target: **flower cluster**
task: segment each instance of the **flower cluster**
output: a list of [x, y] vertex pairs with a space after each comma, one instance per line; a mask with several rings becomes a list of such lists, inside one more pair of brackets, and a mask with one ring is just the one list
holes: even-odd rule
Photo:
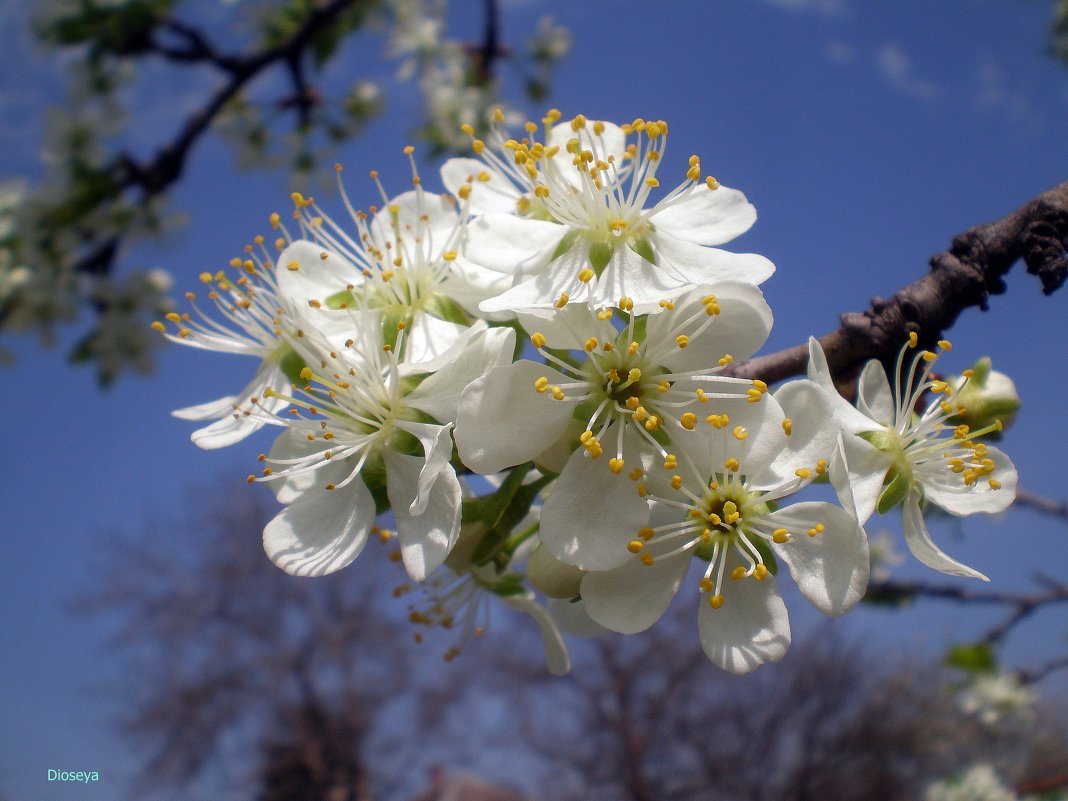
[[[446, 193], [427, 190], [410, 153], [412, 189], [392, 196], [371, 172], [379, 203], [359, 211], [340, 189], [350, 220], [336, 222], [311, 198], [293, 195], [296, 234], [274, 213], [271, 238], [259, 237], [223, 271], [202, 274], [208, 304], [189, 292], [190, 310], [155, 324], [168, 338], [188, 346], [252, 356], [259, 364], [238, 393], [175, 414], [207, 423], [192, 436], [205, 449], [236, 443], [266, 425], [281, 431], [249, 481], [271, 485], [283, 508], [264, 530], [265, 552], [285, 572], [310, 577], [337, 571], [356, 559], [386, 513], [396, 528], [397, 558], [426, 595], [410, 602], [412, 623], [455, 629], [463, 639], [482, 633], [490, 598], [530, 614], [541, 630], [553, 672], [568, 669], [559, 629], [635, 633], [653, 625], [684, 586], [697, 604], [699, 640], [712, 663], [739, 674], [785, 655], [791, 630], [778, 582], [783, 564], [804, 597], [828, 615], [841, 615], [862, 599], [870, 576], [867, 518], [901, 505], [906, 544], [919, 560], [946, 573], [980, 577], [935, 546], [923, 518], [932, 506], [956, 515], [1003, 510], [1013, 499], [1016, 472], [1006, 457], [982, 438], [1002, 428], [998, 419], [973, 428], [965, 422], [970, 373], [948, 382], [933, 372], [937, 356], [911, 335], [889, 376], [873, 361], [858, 379], [856, 406], [839, 395], [818, 342], [811, 340], [809, 376], [773, 388], [731, 372], [766, 343], [774, 317], [759, 287], [775, 270], [766, 257], [719, 248], [752, 227], [757, 213], [743, 194], [704, 174], [699, 156], [690, 156], [675, 187], [661, 186], [669, 125], [642, 118], [620, 125], [550, 112], [515, 139], [505, 129], [505, 114], [494, 114], [485, 140], [463, 125], [473, 156], [448, 160], [440, 172]], [[830, 482], [840, 503], [820, 499], [810, 486]]]

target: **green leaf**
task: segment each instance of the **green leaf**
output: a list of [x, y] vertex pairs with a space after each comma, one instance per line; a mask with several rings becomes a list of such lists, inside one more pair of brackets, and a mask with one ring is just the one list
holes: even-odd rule
[[950, 649], [945, 659], [945, 665], [960, 669], [970, 673], [981, 673], [992, 672], [997, 669], [997, 662], [996, 655], [991, 645], [987, 643], [969, 643], [955, 645]]

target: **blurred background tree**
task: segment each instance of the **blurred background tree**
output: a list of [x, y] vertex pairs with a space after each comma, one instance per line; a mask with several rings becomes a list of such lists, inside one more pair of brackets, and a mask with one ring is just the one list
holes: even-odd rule
[[[551, 70], [570, 48], [570, 34], [546, 17], [520, 47], [501, 41], [498, 0], [466, 0], [461, 13], [482, 18], [480, 41], [468, 42], [448, 37], [445, 0], [266, 0], [254, 3], [223, 3], [213, 0], [53, 0], [34, 4], [33, 30], [40, 47], [65, 68], [65, 105], [51, 110], [44, 153], [45, 175], [38, 185], [16, 179], [0, 183], [0, 333], [36, 332], [49, 341], [55, 328], [89, 310], [94, 323], [69, 353], [73, 362], [92, 364], [105, 385], [126, 370], [149, 372], [158, 338], [146, 334], [147, 323], [170, 309], [171, 276], [165, 269], [143, 269], [130, 258], [131, 248], [140, 240], [165, 236], [181, 219], [168, 200], [193, 155], [209, 132], [227, 138], [243, 167], [287, 171], [298, 182], [315, 173], [341, 145], [359, 135], [384, 105], [384, 87], [366, 76], [379, 72], [365, 54], [372, 47], [399, 64], [397, 78], [418, 83], [426, 111], [413, 134], [439, 153], [457, 149], [470, 141], [458, 131], [463, 122], [482, 129], [489, 110], [502, 103], [499, 74], [505, 64], [526, 98], [541, 101], [548, 92]], [[196, 101], [167, 109], [174, 122], [167, 135], [147, 147], [134, 145], [144, 98], [180, 87], [197, 89]]]

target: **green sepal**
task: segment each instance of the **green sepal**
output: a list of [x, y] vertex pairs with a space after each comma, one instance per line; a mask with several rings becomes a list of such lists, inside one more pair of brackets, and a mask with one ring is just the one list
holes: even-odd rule
[[496, 583], [488, 586], [488, 589], [495, 594], [502, 597], [514, 596], [526, 592], [525, 578], [523, 574], [512, 572], [502, 575]]
[[657, 259], [651, 243], [647, 238], [643, 237], [629, 243], [629, 247], [646, 261], [653, 264], [657, 264]]
[[569, 231], [560, 241], [550, 257], [550, 262], [560, 257], [571, 250], [579, 235], [578, 231]]
[[345, 289], [331, 295], [326, 298], [325, 305], [329, 308], [335, 310], [349, 308], [355, 304], [355, 298], [349, 290]]
[[615, 248], [605, 242], [595, 241], [590, 243], [588, 253], [591, 266], [598, 278], [610, 262]]
[[424, 309], [434, 316], [451, 323], [467, 326], [471, 325], [471, 318], [459, 303], [447, 296], [439, 293], [434, 293], [424, 301]]
[[878, 501], [877, 507], [879, 514], [886, 514], [901, 503], [907, 495], [912, 483], [903, 473], [895, 471], [894, 477], [885, 487]]
[[283, 373], [291, 383], [304, 386], [307, 382], [300, 376], [301, 371], [307, 366], [303, 358], [292, 349], [287, 347], [285, 354], [279, 359], [278, 364]]
[[993, 672], [997, 670], [997, 660], [995, 652], [990, 644], [982, 642], [959, 644], [952, 647], [947, 654], [944, 661], [947, 666], [956, 668], [975, 674]]

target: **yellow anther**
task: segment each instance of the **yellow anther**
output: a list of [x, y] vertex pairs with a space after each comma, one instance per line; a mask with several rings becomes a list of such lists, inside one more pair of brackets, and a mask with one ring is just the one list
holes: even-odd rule
[[621, 473], [624, 467], [624, 461], [622, 458], [614, 457], [608, 461], [609, 468], [612, 473], [617, 475]]
[[724, 521], [718, 514], [714, 513], [710, 513], [707, 518], [707, 520], [710, 524], [714, 526], [718, 526], [722, 525]]
[[158, 321], [153, 321], [150, 327], [154, 330], [162, 333], [166, 331], [166, 327], [162, 322]]
[[649, 527], [645, 527], [640, 530], [637, 535], [640, 539], [647, 542], [655, 536], [655, 530]]
[[703, 403], [707, 402], [711, 398], [704, 391], [703, 389], [697, 388], [695, 393], [699, 401]]
[[658, 305], [665, 310], [672, 310], [676, 307], [672, 300], [667, 299], [663, 299], [658, 301]]
[[685, 335], [680, 335], [676, 337], [675, 341], [677, 345], [680, 349], [686, 348], [689, 343], [689, 338]]
[[787, 528], [780, 528], [772, 531], [772, 538], [775, 543], [782, 544], [789, 541], [789, 534]]
[[599, 344], [597, 338], [590, 336], [584, 343], [584, 350], [587, 352], [591, 352], [596, 349]]
[[733, 358], [731, 354], [726, 354], [718, 360], [719, 366], [727, 366], [733, 362]]
[[558, 308], [562, 308], [567, 305], [569, 300], [569, 296], [567, 292], [562, 292], [559, 297], [554, 303], [554, 307]]
[[628, 473], [628, 478], [633, 481], [637, 481], [641, 479], [644, 474], [644, 470], [639, 467], [635, 467]]
[[724, 467], [732, 472], [737, 472], [740, 468], [740, 463], [736, 458], [732, 457], [724, 461]]
[[700, 181], [701, 176], [700, 167], [699, 165], [694, 165], [688, 169], [686, 174], [688, 179], [695, 182]]
[[314, 373], [309, 367], [305, 366], [300, 371], [299, 375], [302, 380], [308, 381], [312, 380]]
[[908, 339], [908, 347], [913, 348], [917, 347], [918, 341], [918, 334], [915, 332], [909, 332]]
[[673, 475], [670, 482], [673, 489], [679, 490], [682, 486], [682, 477], [679, 475]]
[[[458, 195], [461, 200], [466, 200], [469, 198], [471, 190], [471, 184], [465, 184], [458, 189]], [[519, 200], [527, 200], [526, 198], [522, 198]]]
[[952, 343], [947, 340], [943, 339], [938, 341], [938, 346], [943, 350], [948, 351], [952, 349]]
[[492, 115], [493, 122], [499, 124], [503, 122], [505, 118], [503, 110], [499, 107], [496, 107], [493, 112]]
[[697, 419], [696, 415], [691, 412], [686, 412], [679, 418], [680, 425], [687, 430], [693, 430], [696, 425]]
[[677, 468], [677, 455], [669, 453], [665, 455], [663, 465], [664, 469], [673, 470]]
[[645, 183], [648, 187], [653, 188], [658, 188], [660, 184], [656, 178], [650, 177], [645, 179]]
[[571, 121], [570, 125], [573, 131], [577, 132], [585, 127], [587, 123], [586, 117], [581, 114], [577, 114]]
[[459, 129], [464, 133], [469, 136], [474, 136], [474, 130], [473, 126], [467, 123], [462, 123]]
[[792, 435], [792, 420], [789, 418], [785, 418], [782, 422], [782, 426], [784, 433], [788, 436]]
[[173, 312], [169, 312], [164, 316], [167, 320], [175, 324], [178, 324], [182, 322], [181, 316], [177, 313]]
[[632, 554], [636, 554], [643, 550], [644, 542], [640, 540], [636, 539], [630, 541], [627, 546], [628, 552], [629, 550]]
[[287, 270], [294, 272], [299, 270], [300, 268], [299, 262], [291, 261], [286, 266]]
[[823, 475], [826, 473], [828, 466], [828, 461], [825, 459], [819, 459], [816, 464], [816, 471], [817, 475]]
[[579, 441], [584, 444], [594, 438], [594, 433], [590, 430], [586, 430], [579, 436]]
[[636, 382], [640, 381], [642, 374], [641, 370], [638, 368], [631, 368], [628, 372], [628, 380], [631, 382]]
[[634, 302], [629, 296], [621, 296], [616, 306], [622, 311], [629, 312], [633, 310]]
[[308, 203], [300, 192], [293, 192], [290, 197], [292, 201], [297, 208], [302, 208], [309, 204]]
[[545, 376], [537, 378], [533, 385], [538, 393], [546, 393], [549, 389], [549, 379]]
[[763, 394], [768, 391], [768, 385], [763, 381], [755, 378], [752, 382], [753, 387]]
[[669, 391], [671, 387], [671, 382], [665, 379], [658, 382], [657, 387], [657, 391], [661, 393], [665, 393]]
[[178, 330], [177, 335], [182, 338], [187, 338], [191, 333], [189, 329], [183, 327]]
[[637, 397], [631, 396], [625, 401], [625, 405], [629, 410], [634, 411], [638, 407], [640, 402]]
[[657, 430], [660, 426], [661, 422], [660, 418], [656, 415], [651, 415], [647, 421], [645, 421], [644, 426], [648, 431], [652, 432]]
[[995, 479], [991, 478], [992, 479], [988, 479], [988, 484], [991, 490], [999, 490], [1002, 486], [1001, 482]]
[[921, 357], [924, 361], [931, 362], [937, 359], [937, 354], [931, 351], [922, 351]]
[[643, 407], [639, 405], [634, 409], [632, 417], [635, 421], [640, 423], [646, 420], [649, 416], [648, 411]]
[[746, 577], [748, 573], [747, 569], [743, 566], [738, 566], [731, 571], [730, 575], [730, 579], [735, 581], [740, 580]]
[[545, 346], [547, 341], [544, 335], [539, 332], [534, 332], [530, 338], [531, 343], [537, 350]]
[[800, 468], [795, 471], [795, 475], [804, 480], [811, 477], [811, 471], [806, 468]]
[[593, 270], [589, 268], [584, 268], [578, 272], [578, 276], [579, 280], [583, 283], [587, 283], [593, 278], [595, 274]]
[[715, 586], [711, 579], [707, 578], [702, 578], [699, 582], [699, 588], [702, 593], [708, 592], [712, 592]]
[[709, 597], [709, 601], [710, 605], [713, 609], [718, 609], [722, 607], [724, 603], [724, 596], [716, 594]]
[[768, 574], [768, 570], [766, 566], [762, 563], [756, 565], [753, 574], [757, 581], [762, 581]]
[[705, 181], [706, 185], [709, 190], [715, 190], [719, 188], [720, 184], [714, 177], [708, 176]]
[[480, 155], [484, 152], [485, 148], [485, 144], [482, 140], [478, 139], [474, 139], [472, 142], [472, 148], [473, 152]]
[[647, 552], [641, 554], [639, 558], [642, 563], [647, 566], [650, 566], [654, 564], [654, 558]]
[[712, 414], [705, 418], [707, 423], [719, 429], [725, 428], [729, 424], [730, 420], [728, 415], [724, 413], [725, 414]]
[[762, 392], [754, 388], [749, 388], [746, 393], [747, 398], [747, 402], [752, 403], [756, 403], [761, 401], [763, 396]]
[[955, 439], [963, 439], [969, 435], [970, 429], [967, 424], [961, 424], [954, 429], [954, 433], [953, 435]]
[[809, 537], [814, 537], [824, 532], [825, 528], [824, 524], [820, 523], [816, 523], [813, 528], [809, 529], [807, 533]]
[[558, 401], [564, 400], [566, 396], [562, 390], [559, 386], [553, 386], [551, 389], [551, 393], [553, 398]]
[[746, 439], [748, 435], [748, 432], [746, 428], [740, 425], [736, 425], [732, 430], [732, 434], [737, 440], [741, 441]]
[[636, 355], [640, 348], [640, 344], [637, 342], [632, 342], [627, 346], [627, 351], [628, 355], [632, 356]]

